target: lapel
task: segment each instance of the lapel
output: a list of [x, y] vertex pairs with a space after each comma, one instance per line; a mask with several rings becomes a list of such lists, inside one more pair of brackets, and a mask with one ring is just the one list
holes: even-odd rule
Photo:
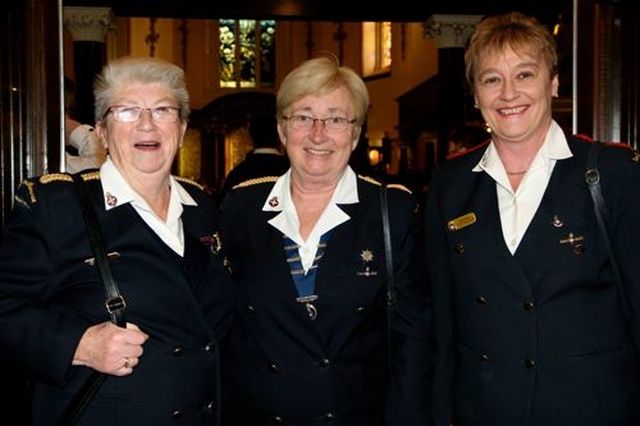
[[[588, 231], [589, 227], [585, 220], [591, 216], [592, 207], [584, 177], [585, 170], [583, 160], [574, 157], [557, 162], [540, 205], [515, 255], [516, 260], [536, 292], [536, 298], [540, 299], [556, 293], [560, 290], [558, 280], [548, 280], [549, 276], [557, 276], [557, 271], [569, 271], [574, 263], [580, 261], [583, 254], [589, 247], [590, 240]], [[576, 238], [576, 242], [570, 242], [571, 234]]]

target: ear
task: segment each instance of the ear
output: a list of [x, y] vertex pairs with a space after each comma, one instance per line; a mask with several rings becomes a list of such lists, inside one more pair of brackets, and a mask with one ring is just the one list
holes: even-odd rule
[[108, 131], [104, 122], [102, 121], [97, 121], [94, 127], [94, 130], [99, 138], [104, 149], [108, 149], [107, 135]]
[[181, 134], [179, 146], [177, 147], [181, 148], [182, 147], [184, 142], [184, 138], [186, 134], [186, 131], [188, 127], [188, 123], [185, 121], [183, 121], [182, 124]]
[[286, 147], [286, 135], [280, 121], [278, 121], [277, 125], [277, 129], [280, 141], [282, 144], [282, 145]]
[[357, 146], [359, 141], [362, 128], [359, 126], [354, 126], [354, 129], [352, 134], [353, 138], [352, 143], [352, 153], [356, 148]]
[[559, 85], [559, 78], [557, 74], [553, 77], [552, 82], [552, 95], [555, 99], [556, 98], [560, 95], [558, 95]]

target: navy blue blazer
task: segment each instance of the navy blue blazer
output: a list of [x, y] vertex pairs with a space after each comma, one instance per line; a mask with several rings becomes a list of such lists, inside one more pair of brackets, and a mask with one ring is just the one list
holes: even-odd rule
[[[184, 206], [185, 253], [182, 258], [168, 248], [128, 203], [105, 211], [99, 172], [83, 173], [99, 219], [108, 253], [118, 253], [118, 257], [110, 261], [113, 277], [126, 301], [125, 317], [150, 335], [139, 363], [132, 374], [126, 377], [108, 377], [82, 416], [78, 425], [170, 425], [177, 420], [186, 425], [215, 425], [219, 416], [219, 345], [231, 325], [232, 289], [229, 275], [209, 238], [216, 230], [216, 209], [210, 196], [193, 183], [182, 181], [183, 186], [197, 202], [199, 206]], [[79, 340], [88, 327], [111, 319], [104, 306], [105, 292], [96, 267], [87, 262], [93, 255], [75, 188], [69, 174], [54, 174], [24, 181], [18, 189], [13, 212], [5, 228], [0, 253], [0, 336], [3, 364], [12, 366], [28, 374], [34, 389], [32, 417], [34, 425], [51, 425], [78, 390], [90, 372], [86, 367], [72, 366], [71, 362]]]
[[[485, 150], [474, 151], [442, 163], [434, 175], [427, 197], [425, 212], [425, 234], [427, 261], [433, 292], [435, 363], [433, 396], [435, 425], [477, 426], [545, 426], [554, 425], [605, 426], [640, 425], [640, 383], [634, 349], [640, 340], [640, 276], [637, 271], [640, 236], [640, 155], [627, 147], [604, 147], [600, 155], [599, 167], [604, 194], [610, 215], [615, 249], [633, 314], [632, 323], [626, 324], [608, 256], [600, 234], [585, 177], [587, 154], [591, 141], [574, 136], [568, 143], [574, 157], [558, 160], [540, 205], [514, 256], [507, 248], [501, 228], [495, 181], [484, 172], [471, 172]], [[474, 213], [477, 221], [454, 229], [448, 222], [470, 213]]]
[[388, 424], [421, 425], [427, 420], [428, 385], [428, 293], [422, 272], [419, 229], [420, 217], [414, 197], [406, 189], [390, 188], [389, 197], [397, 301], [392, 327], [394, 336], [391, 381], [389, 375], [387, 312], [387, 276], [380, 205], [380, 183], [358, 178], [359, 203], [340, 206], [351, 219], [333, 229], [317, 272], [316, 288], [318, 317], [314, 322], [310, 320], [304, 305], [296, 302], [297, 293], [285, 252], [283, 234], [266, 222], [278, 212], [264, 212], [262, 208], [276, 178], [235, 188], [226, 196], [222, 213], [223, 247], [231, 263], [232, 277], [238, 292], [237, 317], [231, 336], [225, 369], [228, 374], [229, 404], [225, 411], [228, 425], [257, 426], [280, 423], [290, 425], [362, 425], [373, 426], [385, 424], [385, 410], [391, 419]]

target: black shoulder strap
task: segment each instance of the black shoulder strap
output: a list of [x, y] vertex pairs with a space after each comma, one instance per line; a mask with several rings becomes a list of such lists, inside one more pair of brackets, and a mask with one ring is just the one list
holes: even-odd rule
[[112, 317], [112, 321], [117, 325], [121, 327], [126, 327], [126, 322], [124, 315], [124, 311], [126, 303], [119, 290], [112, 276], [104, 243], [97, 216], [86, 188], [85, 182], [80, 173], [72, 175], [79, 196], [86, 224], [86, 228], [91, 242], [95, 258], [95, 263], [99, 270], [105, 289], [106, 298], [105, 305], [107, 310]]
[[393, 308], [395, 304], [395, 287], [393, 265], [393, 257], [389, 216], [388, 203], [388, 193], [387, 183], [382, 183], [380, 194], [383, 232], [385, 251], [385, 257], [387, 273], [387, 302], [388, 322], [387, 326], [388, 332], [388, 351], [389, 371], [392, 372], [393, 340], [392, 324], [393, 314]]
[[597, 165], [599, 153], [602, 147], [602, 142], [594, 141], [589, 151], [587, 162], [587, 169], [585, 175], [585, 179], [589, 187], [594, 206], [595, 213], [604, 243], [609, 255], [611, 265], [615, 275], [619, 298], [621, 302], [622, 308], [628, 325], [631, 325], [631, 316], [621, 275], [612, 244], [608, 226], [609, 220], [604, 198], [602, 192], [600, 181], [600, 174]]
[[[126, 327], [124, 312], [126, 305], [124, 298], [120, 295], [119, 290], [112, 276], [104, 243], [97, 216], [86, 188], [85, 182], [80, 173], [72, 175], [80, 201], [88, 234], [91, 242], [96, 264], [99, 270], [105, 289], [106, 297], [105, 306], [111, 316], [112, 322], [121, 327]], [[75, 424], [91, 401], [107, 376], [104, 374], [94, 370], [76, 394], [57, 421], [54, 426], [70, 426]]]
[[387, 194], [388, 190], [386, 184], [382, 184], [380, 196], [381, 198], [381, 211], [382, 215], [385, 252], [386, 266], [388, 278], [387, 283], [387, 302], [390, 307], [395, 304], [395, 287], [393, 269], [393, 258], [390, 226], [388, 206], [388, 199]]

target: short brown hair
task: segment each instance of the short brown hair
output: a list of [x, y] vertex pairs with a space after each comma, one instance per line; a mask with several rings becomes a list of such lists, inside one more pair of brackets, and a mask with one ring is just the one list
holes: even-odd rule
[[519, 12], [511, 12], [502, 15], [498, 15], [486, 18], [480, 23], [471, 38], [465, 53], [465, 61], [466, 67], [465, 74], [468, 82], [473, 89], [478, 64], [484, 55], [501, 51], [508, 47], [517, 52], [525, 52], [535, 57], [541, 56], [547, 65], [551, 77], [557, 76], [558, 72], [559, 55], [555, 39], [549, 30], [535, 18]]

